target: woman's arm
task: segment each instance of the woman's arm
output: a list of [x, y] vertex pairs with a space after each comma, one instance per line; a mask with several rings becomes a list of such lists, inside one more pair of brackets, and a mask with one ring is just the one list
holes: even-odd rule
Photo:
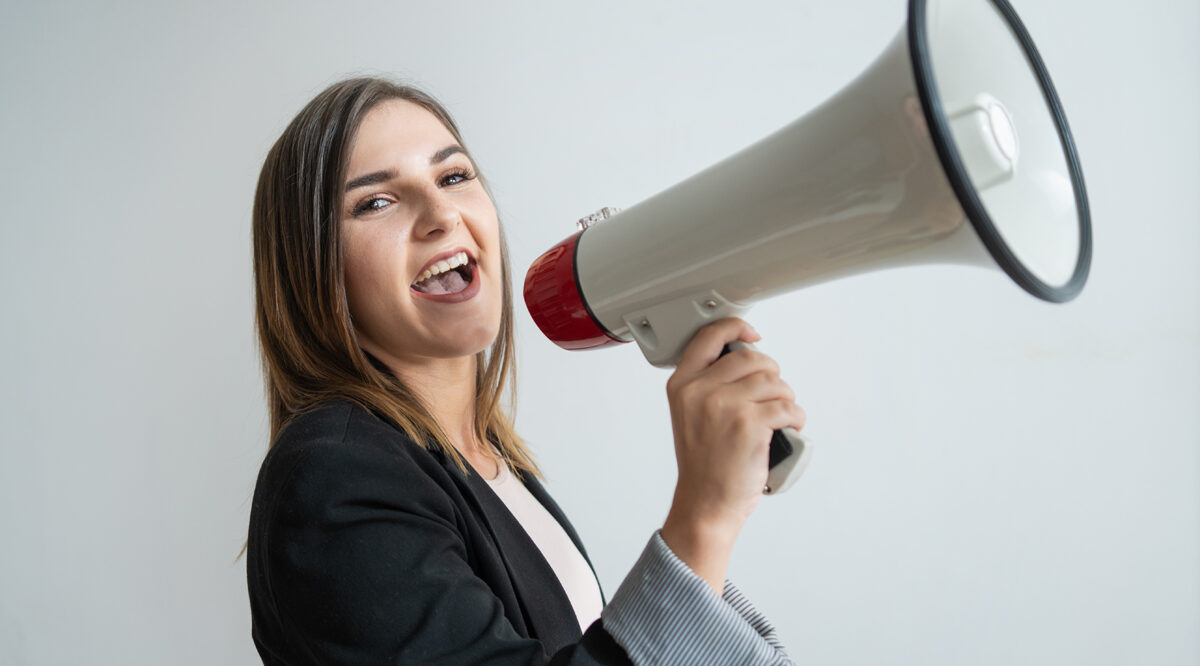
[[769, 445], [773, 431], [788, 426], [801, 430], [806, 419], [789, 386], [780, 379], [778, 366], [772, 359], [754, 350], [738, 350], [721, 357], [723, 346], [736, 340], [755, 342], [761, 337], [744, 321], [731, 317], [702, 328], [689, 344], [667, 386], [679, 473], [672, 505], [661, 533], [673, 552], [712, 587], [718, 595], [722, 592], [733, 546], [745, 522], [757, 505], [767, 481]]

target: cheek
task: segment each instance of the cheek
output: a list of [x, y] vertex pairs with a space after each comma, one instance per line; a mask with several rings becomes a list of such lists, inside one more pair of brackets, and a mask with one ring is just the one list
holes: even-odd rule
[[472, 234], [476, 236], [478, 241], [494, 251], [498, 248], [499, 226], [498, 215], [492, 201], [481, 187], [470, 199], [470, 214], [468, 219], [472, 220]]
[[352, 309], [361, 300], [361, 296], [365, 286], [370, 282], [369, 277], [368, 262], [362, 251], [362, 245], [354, 242], [353, 238], [345, 237], [343, 241], [343, 265], [345, 286]]
[[378, 303], [392, 300], [396, 290], [396, 266], [389, 261], [382, 249], [387, 246], [382, 239], [374, 239], [348, 234], [344, 239], [343, 249], [344, 255], [344, 279], [348, 302], [352, 317], [361, 321], [369, 320], [373, 317], [371, 311]]

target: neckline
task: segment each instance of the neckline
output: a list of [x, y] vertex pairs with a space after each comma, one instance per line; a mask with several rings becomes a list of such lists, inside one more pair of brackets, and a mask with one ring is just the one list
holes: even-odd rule
[[512, 475], [507, 465], [502, 459], [496, 461], [497, 463], [497, 473], [495, 477], [491, 479], [489, 479], [480, 475], [486, 483], [493, 487], [497, 487], [503, 485]]

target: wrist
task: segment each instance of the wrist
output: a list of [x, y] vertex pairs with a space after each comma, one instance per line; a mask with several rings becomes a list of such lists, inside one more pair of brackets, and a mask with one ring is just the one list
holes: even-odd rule
[[673, 506], [661, 530], [661, 535], [668, 548], [697, 575], [706, 581], [717, 595], [722, 595], [726, 574], [734, 546], [743, 522], [702, 517], [679, 507]]

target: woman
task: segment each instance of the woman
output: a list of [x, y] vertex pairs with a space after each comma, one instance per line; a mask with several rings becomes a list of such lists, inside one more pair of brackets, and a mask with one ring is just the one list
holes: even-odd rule
[[607, 606], [576, 533], [537, 480], [538, 469], [499, 405], [514, 366], [509, 268], [496, 210], [454, 123], [438, 103], [420, 91], [365, 77], [336, 83], [301, 110], [271, 150], [261, 172], [253, 214], [257, 319], [270, 407], [272, 445], [261, 468], [251, 514], [247, 561], [254, 639], [265, 664], [397, 663], [454, 664], [787, 663], [772, 629], [724, 578], [732, 547], [765, 482], [769, 433], [783, 426], [803, 427], [804, 416], [770, 358], [744, 350], [716, 359], [726, 342], [759, 338], [743, 321], [723, 320], [698, 333], [667, 385], [680, 475], [667, 519]]

